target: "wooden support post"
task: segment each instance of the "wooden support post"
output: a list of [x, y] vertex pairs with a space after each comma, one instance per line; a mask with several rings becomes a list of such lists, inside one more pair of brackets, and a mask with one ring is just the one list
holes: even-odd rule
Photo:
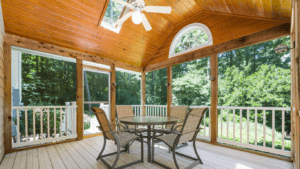
[[142, 72], [141, 75], [141, 98], [142, 112], [143, 114], [141, 115], [146, 115], [146, 111], [145, 107], [146, 103], [146, 76], [145, 72]]
[[77, 136], [78, 140], [82, 140], [83, 139], [84, 127], [83, 129], [84, 123], [83, 119], [84, 107], [84, 96], [83, 79], [83, 67], [82, 60], [78, 59], [76, 61], [76, 81], [77, 83], [76, 88], [76, 92], [77, 114]]
[[292, 80], [291, 85], [292, 83], [291, 90], [291, 101], [292, 103], [291, 108], [292, 106], [291, 120], [292, 126], [291, 124], [292, 140], [292, 151], [291, 151], [295, 169], [299, 169], [300, 167], [300, 119], [299, 115], [300, 107], [299, 102], [300, 104], [300, 56], [299, 58], [300, 50], [300, 42], [299, 38], [300, 34], [300, 0], [294, 0], [292, 6], [292, 14], [291, 43], [291, 48], [295, 47], [295, 48], [291, 50], [291, 78]]
[[213, 77], [216, 79], [212, 80], [211, 81], [211, 113], [211, 122], [210, 127], [211, 125], [210, 134], [210, 139], [212, 144], [216, 144], [217, 143], [218, 129], [218, 108], [217, 110], [218, 102], [218, 58], [217, 54], [211, 56], [211, 77]]
[[12, 111], [12, 95], [11, 76], [11, 45], [4, 43], [4, 127], [5, 147], [5, 154], [12, 152], [12, 138], [11, 119], [12, 119], [11, 115]]
[[115, 109], [116, 103], [116, 72], [114, 63], [111, 67], [111, 124], [115, 124], [116, 120], [116, 107]]
[[172, 103], [172, 66], [168, 66], [167, 69], [167, 84], [168, 82], [167, 91], [167, 112], [168, 116], [170, 116]]

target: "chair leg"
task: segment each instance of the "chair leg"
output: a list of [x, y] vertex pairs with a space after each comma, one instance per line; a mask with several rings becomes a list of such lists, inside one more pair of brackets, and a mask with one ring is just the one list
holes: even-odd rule
[[204, 164], [203, 163], [198, 153], [196, 147], [195, 140], [194, 138], [193, 144], [194, 150], [197, 157], [200, 163], [200, 164]]
[[176, 158], [175, 149], [176, 151], [176, 146], [173, 146], [172, 150], [173, 152], [173, 157], [176, 168], [179, 169], [179, 168]]
[[117, 144], [117, 155], [115, 160], [112, 166], [110, 167], [113, 169], [114, 169], [119, 159], [120, 153], [120, 146], [121, 145]]
[[105, 149], [106, 145], [106, 138], [104, 136], [104, 141], [102, 149], [98, 157], [97, 158], [98, 161], [101, 157]]

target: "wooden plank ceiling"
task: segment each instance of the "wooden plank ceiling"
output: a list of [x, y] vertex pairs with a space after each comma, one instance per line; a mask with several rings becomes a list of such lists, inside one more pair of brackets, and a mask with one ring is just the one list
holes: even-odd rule
[[28, 38], [84, 52], [141, 67], [168, 59], [168, 52], [171, 41], [178, 31], [183, 27], [191, 23], [198, 22], [205, 24], [211, 29], [215, 45], [224, 42], [241, 37], [285, 23], [290, 22], [291, 10], [291, 0], [183, 0], [145, 0], [146, 5], [157, 6], [172, 6], [172, 14], [163, 14], [145, 13], [153, 29], [147, 33], [142, 25], [134, 25], [130, 19], [125, 22], [119, 34], [113, 32], [97, 25], [105, 6], [105, 0], [1, 0], [3, 9], [5, 28], [6, 32]]

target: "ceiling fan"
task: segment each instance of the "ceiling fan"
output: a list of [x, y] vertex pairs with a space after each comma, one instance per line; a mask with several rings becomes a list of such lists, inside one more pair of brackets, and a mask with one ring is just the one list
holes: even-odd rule
[[132, 20], [135, 24], [139, 24], [142, 23], [146, 30], [146, 31], [150, 31], [152, 28], [148, 20], [144, 14], [142, 13], [143, 11], [147, 12], [158, 13], [163, 13], [170, 14], [172, 10], [170, 6], [145, 6], [145, 4], [144, 0], [136, 0], [131, 3], [124, 2], [123, 0], [111, 0], [113, 1], [121, 4], [131, 9], [131, 11], [127, 13], [116, 22], [117, 25], [119, 25], [123, 23], [132, 16]]

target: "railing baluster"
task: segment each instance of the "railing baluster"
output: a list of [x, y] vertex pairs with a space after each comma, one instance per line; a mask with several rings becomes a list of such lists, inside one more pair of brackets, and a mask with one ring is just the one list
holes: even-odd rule
[[25, 129], [26, 143], [28, 140], [28, 111], [29, 110], [25, 109]]
[[[68, 120], [69, 108], [66, 108], [65, 111], [65, 128], [66, 136], [68, 136]], [[68, 109], [68, 110], [67, 111], [67, 109]]]
[[63, 122], [62, 113], [62, 108], [60, 108], [60, 137], [62, 137], [62, 120]]
[[17, 143], [20, 143], [20, 111], [19, 113], [20, 109], [17, 109]]
[[33, 109], [33, 139], [35, 142], [36, 138], [36, 124], [35, 126], [36, 119], [35, 115], [36, 109]]
[[54, 138], [58, 137], [56, 135], [56, 108], [54, 108]]
[[228, 138], [229, 133], [228, 135], [229, 132], [229, 109], [227, 109], [227, 140]]
[[274, 142], [275, 144], [275, 110], [272, 110], [272, 146], [273, 150], [275, 147]]
[[284, 140], [285, 136], [285, 112], [286, 111], [282, 110], [282, 149], [284, 152], [285, 142], [285, 138]]
[[211, 128], [210, 123], [211, 125], [211, 116], [210, 118], [211, 114], [211, 109], [209, 107], [209, 125], [208, 123], [209, 131], [209, 138], [210, 136], [210, 132]]
[[240, 109], [240, 141], [242, 144], [242, 109]]
[[255, 145], [257, 145], [257, 109], [255, 109]]
[[223, 111], [222, 110], [224, 109], [221, 109], [221, 137], [223, 140]]
[[47, 127], [48, 133], [48, 140], [50, 137], [50, 116], [49, 107], [47, 110], [47, 125], [48, 129]]
[[247, 144], [249, 144], [249, 109], [247, 109]]
[[266, 110], [263, 110], [263, 147], [266, 147]]
[[235, 109], [233, 109], [233, 141], [235, 141]]
[[204, 137], [206, 134], [206, 111], [204, 114]]
[[41, 110], [40, 113], [40, 128], [41, 132], [40, 130], [41, 137], [41, 141], [43, 138], [43, 109], [39, 109]]

